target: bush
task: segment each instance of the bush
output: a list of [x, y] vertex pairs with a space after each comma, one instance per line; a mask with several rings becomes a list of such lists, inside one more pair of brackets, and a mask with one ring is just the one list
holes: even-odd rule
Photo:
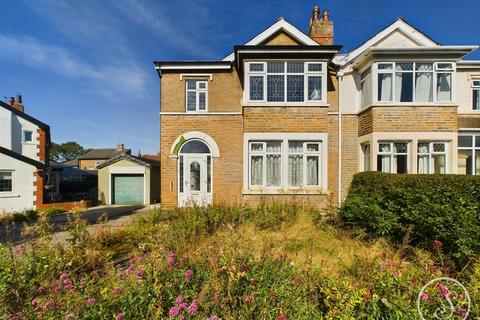
[[455, 175], [398, 175], [373, 172], [366, 172], [355, 175], [349, 190], [349, 194], [341, 210], [341, 216], [344, 222], [351, 225], [357, 230], [363, 230], [371, 237], [385, 237], [400, 244], [411, 228], [410, 239], [412, 244], [435, 250], [440, 246], [455, 262], [463, 264], [471, 257], [477, 255], [480, 251], [480, 177]]
[[64, 213], [67, 211], [62, 208], [52, 207], [50, 207], [45, 210], [44, 210], [43, 214], [47, 216], [52, 216], [57, 214]]

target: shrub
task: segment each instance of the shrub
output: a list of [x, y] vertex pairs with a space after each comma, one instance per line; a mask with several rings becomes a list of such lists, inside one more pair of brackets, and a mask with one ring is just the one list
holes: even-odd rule
[[349, 190], [349, 194], [341, 210], [341, 216], [344, 222], [351, 225], [357, 230], [363, 230], [371, 237], [385, 237], [399, 244], [411, 228], [410, 240], [412, 244], [419, 245], [429, 249], [436, 250], [441, 245], [444, 252], [454, 259], [457, 263], [464, 264], [467, 260], [480, 252], [480, 177], [455, 175], [398, 175], [373, 172], [366, 172], [355, 175]]
[[52, 216], [57, 214], [64, 213], [67, 211], [61, 208], [51, 207], [50, 207], [45, 210], [44, 210], [43, 214], [47, 216]]

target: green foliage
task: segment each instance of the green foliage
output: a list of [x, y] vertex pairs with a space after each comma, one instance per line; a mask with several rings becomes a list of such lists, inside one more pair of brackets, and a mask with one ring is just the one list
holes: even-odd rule
[[50, 207], [43, 211], [44, 216], [45, 215], [48, 216], [52, 216], [57, 214], [64, 213], [67, 211], [61, 208], [51, 207]]
[[[346, 200], [341, 210], [341, 215], [344, 222], [351, 225], [357, 230], [363, 230], [371, 237], [385, 237], [399, 244], [411, 228], [410, 239], [411, 243], [436, 251], [435, 240], [441, 241], [443, 251], [455, 260], [459, 265], [463, 265], [469, 259], [479, 254], [480, 250], [480, 177], [455, 175], [397, 175], [372, 172], [366, 172], [355, 175]], [[437, 247], [441, 244], [437, 241]]]
[[52, 143], [50, 150], [50, 159], [54, 161], [61, 162], [77, 159], [84, 154], [85, 154], [86, 150], [82, 146], [77, 143], [73, 141], [69, 141], [61, 144]]

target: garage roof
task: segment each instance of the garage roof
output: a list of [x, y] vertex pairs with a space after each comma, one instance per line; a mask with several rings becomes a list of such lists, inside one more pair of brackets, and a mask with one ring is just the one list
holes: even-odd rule
[[127, 154], [121, 154], [97, 166], [97, 170], [108, 166], [122, 160], [127, 160], [138, 164], [149, 168], [152, 167], [157, 167], [160, 165], [160, 161], [151, 159], [147, 159], [141, 158]]

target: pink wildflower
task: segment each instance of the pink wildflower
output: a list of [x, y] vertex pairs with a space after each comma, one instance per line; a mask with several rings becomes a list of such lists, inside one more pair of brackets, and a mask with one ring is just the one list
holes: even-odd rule
[[244, 301], [247, 303], [251, 303], [253, 300], [253, 296], [250, 294], [249, 294], [244, 297]]
[[175, 306], [173, 307], [169, 310], [169, 313], [170, 317], [174, 317], [178, 316], [181, 310], [180, 311], [179, 307]]
[[442, 247], [443, 243], [439, 240], [435, 240], [434, 243], [435, 247], [438, 248]]
[[38, 300], [39, 299], [35, 298], [31, 301], [32, 306], [35, 307], [38, 305]]
[[66, 273], [62, 273], [61, 275], [60, 273], [59, 279], [63, 281], [68, 279], [68, 275]]
[[66, 290], [71, 293], [74, 293], [75, 291], [75, 287], [70, 283], [69, 283], [65, 285], [65, 290]]
[[123, 314], [121, 313], [115, 315], [115, 320], [123, 320]]
[[117, 287], [113, 289], [113, 293], [116, 294], [120, 294], [122, 292], [122, 288], [118, 287]]
[[134, 269], [134, 268], [131, 264], [125, 271], [125, 272], [127, 275], [133, 273]]
[[138, 270], [136, 274], [138, 278], [139, 276], [139, 278], [143, 277], [144, 273], [145, 273], [144, 269], [139, 269], [141, 270]]
[[47, 310], [53, 307], [54, 306], [54, 302], [51, 300], [50, 300], [44, 305], [44, 309]]
[[90, 298], [87, 298], [86, 303], [89, 305], [94, 305], [96, 303], [96, 299], [92, 297], [88, 297]]
[[439, 287], [438, 288], [442, 297], [445, 299], [449, 298], [451, 294], [451, 293], [448, 288], [441, 284], [437, 286]]
[[207, 318], [207, 320], [220, 320], [220, 318], [218, 316], [214, 315], [212, 316]]
[[194, 299], [191, 303], [187, 308], [187, 313], [190, 315], [195, 315], [197, 313], [198, 309], [198, 305], [196, 300]]
[[429, 296], [425, 293], [423, 291], [420, 293], [420, 297], [423, 301], [427, 301], [429, 298]]
[[70, 312], [66, 314], [65, 319], [66, 320], [70, 320], [74, 318], [76, 316], [71, 312]]
[[287, 320], [287, 318], [284, 314], [280, 314], [277, 318], [277, 320]]
[[190, 269], [189, 269], [185, 271], [184, 276], [186, 281], [188, 281], [192, 278], [193, 274], [193, 271]]
[[172, 265], [175, 263], [176, 254], [175, 253], [171, 253], [168, 257], [167, 260], [167, 264]]
[[45, 293], [45, 289], [43, 287], [39, 287], [36, 291], [37, 294], [40, 295]]
[[179, 305], [185, 302], [185, 300], [183, 296], [182, 295], [178, 295], [180, 296], [177, 296], [176, 301], [177, 305]]

